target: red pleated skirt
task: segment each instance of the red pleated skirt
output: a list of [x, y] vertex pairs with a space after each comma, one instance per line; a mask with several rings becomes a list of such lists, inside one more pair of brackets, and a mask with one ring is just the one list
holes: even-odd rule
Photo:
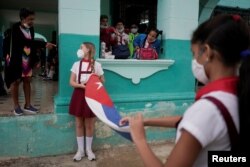
[[69, 114], [79, 117], [88, 118], [96, 117], [94, 113], [91, 110], [86, 102], [85, 97], [85, 89], [77, 88], [75, 88], [72, 95], [69, 107]]

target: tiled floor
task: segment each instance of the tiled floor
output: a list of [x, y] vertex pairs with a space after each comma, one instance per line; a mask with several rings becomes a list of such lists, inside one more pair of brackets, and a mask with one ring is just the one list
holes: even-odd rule
[[[31, 94], [31, 102], [33, 106], [39, 109], [39, 114], [51, 113], [54, 112], [54, 96], [56, 95], [58, 86], [58, 82], [56, 81], [44, 81], [43, 78], [38, 75], [36, 75], [36, 76], [32, 78], [31, 89], [32, 93]], [[13, 102], [11, 97], [10, 90], [8, 90], [8, 95], [6, 96], [0, 96], [0, 116], [14, 116], [13, 111], [12, 113], [13, 107]], [[23, 107], [25, 102], [23, 90], [22, 86], [22, 82], [19, 87], [19, 98], [20, 106]]]

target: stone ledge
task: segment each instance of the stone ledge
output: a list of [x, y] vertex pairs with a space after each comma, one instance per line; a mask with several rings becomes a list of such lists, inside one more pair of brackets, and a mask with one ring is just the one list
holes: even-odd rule
[[128, 79], [131, 79], [132, 83], [136, 84], [140, 84], [141, 79], [146, 78], [162, 70], [166, 70], [170, 67], [169, 66], [173, 65], [175, 61], [173, 60], [168, 59], [148, 60], [144, 60], [128, 59], [124, 60], [116, 59], [97, 59], [97, 61], [101, 63], [103, 68], [103, 69], [111, 71], [116, 73]]

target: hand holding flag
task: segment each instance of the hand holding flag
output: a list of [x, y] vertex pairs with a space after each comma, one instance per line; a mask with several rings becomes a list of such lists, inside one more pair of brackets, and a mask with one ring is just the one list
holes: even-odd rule
[[128, 125], [122, 126], [121, 127], [119, 123], [121, 119], [120, 115], [114, 106], [114, 105], [111, 99], [105, 89], [98, 76], [94, 74], [92, 74], [89, 79], [86, 85], [85, 96], [86, 101], [93, 113], [103, 122], [122, 136], [129, 140], [131, 140], [130, 130]]

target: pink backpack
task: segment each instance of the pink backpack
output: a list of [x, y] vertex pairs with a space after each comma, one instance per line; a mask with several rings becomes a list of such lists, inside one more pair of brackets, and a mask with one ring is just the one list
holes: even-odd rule
[[151, 60], [158, 59], [158, 55], [155, 49], [153, 48], [141, 48], [134, 54], [136, 54], [136, 58], [138, 59], [145, 60]]

